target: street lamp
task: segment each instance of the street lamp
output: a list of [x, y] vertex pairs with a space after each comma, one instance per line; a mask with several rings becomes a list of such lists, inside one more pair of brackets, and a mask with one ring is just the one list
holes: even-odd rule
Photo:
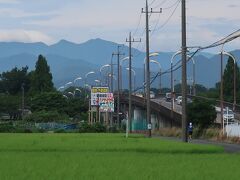
[[82, 80], [82, 77], [79, 77], [74, 80], [74, 83], [75, 85], [78, 80]]
[[120, 60], [120, 90], [122, 90], [122, 85], [123, 87], [122, 82], [122, 66], [123, 62], [130, 59], [129, 57], [130, 56], [126, 57]]
[[73, 82], [69, 82], [65, 84], [65, 86], [66, 88], [71, 85], [73, 84]]
[[[110, 64], [106, 64], [100, 67], [100, 79], [102, 77], [102, 71], [104, 68], [111, 67], [111, 65]], [[102, 80], [101, 82], [103, 82]], [[103, 84], [101, 83], [101, 85]], [[107, 84], [107, 83], [104, 83]], [[106, 77], [105, 77], [106, 78]], [[105, 81], [106, 82], [106, 81]]]
[[96, 74], [95, 73], [94, 71], [91, 71], [85, 74], [85, 87], [87, 84], [87, 77], [92, 74]]
[[74, 96], [76, 94], [76, 90], [77, 91], [81, 93], [82, 91], [78, 88], [76, 88], [74, 92]]
[[180, 50], [178, 51], [174, 54], [173, 55], [171, 58], [171, 99], [172, 97], [171, 102], [171, 114], [173, 115], [175, 96], [174, 95], [174, 89], [173, 74], [173, 61], [176, 56], [182, 53], [182, 51]]
[[66, 87], [62, 86], [58, 88], [58, 91], [60, 91], [60, 90], [65, 88]]
[[[171, 111], [173, 112], [175, 105], [174, 107], [175, 99], [174, 101], [175, 97], [175, 93], [174, 84], [173, 69], [173, 61], [177, 55], [181, 54], [183, 52], [180, 50], [178, 51], [174, 54], [173, 55], [171, 58], [171, 92], [172, 96], [171, 107]], [[196, 95], [195, 80], [196, 76], [195, 78], [195, 62], [194, 58], [191, 58], [188, 54], [187, 57], [192, 59], [193, 63], [193, 95]]]
[[74, 93], [70, 92], [67, 93], [71, 95], [74, 97]]
[[[132, 69], [131, 70], [134, 75], [134, 81], [133, 86], [134, 84], [133, 89], [134, 91], [136, 87], [136, 71]], [[129, 71], [129, 68], [127, 68], [125, 69]]]
[[[144, 93], [146, 97], [146, 90], [145, 89], [147, 84], [146, 81], [147, 78], [146, 77], [147, 74], [146, 69], [146, 56], [144, 59], [144, 84], [143, 82], [144, 86]], [[149, 57], [151, 57], [159, 56], [159, 53], [157, 52], [153, 52], [155, 53], [151, 53], [150, 52]], [[149, 83], [149, 87], [150, 86], [150, 83]], [[150, 91], [150, 88], [150, 87], [149, 88], [149, 90]], [[149, 92], [149, 95], [151, 93]], [[150, 79], [148, 80], [150, 81]]]
[[[226, 55], [230, 57], [234, 62], [234, 71], [233, 69], [234, 73], [234, 94], [233, 97], [234, 95], [233, 110], [235, 110], [236, 102], [236, 70], [237, 60], [236, 59], [232, 54], [225, 51], [223, 51], [218, 54], [221, 54]], [[223, 76], [223, 74], [220, 75]]]
[[[158, 56], [160, 54], [158, 53], [153, 53], [149, 54], [149, 44], [147, 44], [146, 49], [147, 49], [146, 52], [146, 57], [144, 61], [146, 65], [146, 69], [144, 64], [144, 73], [145, 71], [144, 79], [146, 75], [146, 88], [147, 92], [146, 92], [147, 108], [147, 113], [148, 129], [149, 137], [151, 137], [152, 124], [151, 121], [151, 116], [150, 99], [150, 65], [149, 67], [150, 63], [150, 62], [149, 58], [154, 56]], [[149, 37], [145, 38], [148, 39], [148, 38]], [[148, 29], [147, 30], [148, 32]]]
[[101, 81], [97, 79], [95, 80], [94, 80], [96, 84], [96, 86], [100, 86], [99, 85]]
[[154, 63], [158, 65], [159, 67], [159, 94], [161, 91], [161, 73], [162, 69], [161, 65], [158, 61], [154, 60], [150, 60], [151, 63]]
[[65, 95], [62, 96], [67, 99], [69, 98]]

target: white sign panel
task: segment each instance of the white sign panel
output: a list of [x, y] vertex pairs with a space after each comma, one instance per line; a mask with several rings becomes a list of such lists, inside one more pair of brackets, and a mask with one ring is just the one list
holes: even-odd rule
[[100, 97], [99, 100], [99, 111], [102, 112], [114, 112], [114, 100], [113, 93], [108, 93], [107, 92], [106, 97]]

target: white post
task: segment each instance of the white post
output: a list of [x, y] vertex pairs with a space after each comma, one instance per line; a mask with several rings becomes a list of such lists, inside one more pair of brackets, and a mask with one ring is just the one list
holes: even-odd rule
[[128, 121], [129, 116], [128, 118], [128, 113], [126, 113], [126, 138], [128, 138], [128, 127], [129, 119]]
[[[227, 127], [228, 127], [228, 119], [229, 109], [230, 108], [226, 107], [227, 113], [227, 122], [226, 126]], [[228, 138], [228, 132], [226, 128], [226, 133]]]

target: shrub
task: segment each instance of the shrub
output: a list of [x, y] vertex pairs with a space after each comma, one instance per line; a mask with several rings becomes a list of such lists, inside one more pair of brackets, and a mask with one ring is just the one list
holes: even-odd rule
[[25, 117], [24, 120], [28, 122], [39, 122], [37, 123], [42, 122], [65, 122], [69, 120], [68, 116], [66, 115], [61, 114], [56, 111], [38, 111], [40, 112], [35, 112]]
[[96, 123], [92, 125], [90, 125], [87, 123], [83, 123], [80, 125], [79, 132], [82, 133], [102, 133], [106, 132], [106, 127], [100, 123]]
[[194, 99], [193, 103], [188, 104], [188, 112], [187, 110], [188, 121], [193, 123], [194, 126], [198, 126], [201, 129], [205, 129], [212, 125], [214, 122], [216, 118], [216, 111], [214, 106], [212, 102], [203, 100], [200, 100]]
[[181, 137], [181, 129], [179, 128], [174, 127], [172, 128], [160, 128], [160, 129], [155, 131], [155, 134], [162, 136], [169, 137]]
[[207, 129], [205, 133], [205, 138], [210, 139], [218, 137], [220, 133], [219, 130], [220, 129], [216, 129], [210, 128], [211, 129]]
[[10, 133], [15, 131], [15, 128], [12, 123], [3, 123], [5, 124], [0, 124], [0, 133]]
[[94, 133], [95, 132], [99, 133], [106, 132], [106, 127], [100, 123], [95, 123], [93, 126]]
[[54, 133], [65, 133], [67, 132], [63, 129], [57, 129], [59, 130], [55, 130]]

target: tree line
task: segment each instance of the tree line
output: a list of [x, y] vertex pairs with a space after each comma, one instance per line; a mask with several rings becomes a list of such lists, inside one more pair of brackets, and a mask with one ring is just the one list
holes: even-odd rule
[[[20, 68], [14, 67], [11, 71], [2, 72], [0, 75], [0, 112], [2, 117], [7, 115], [11, 120], [15, 120], [24, 119], [28, 121], [40, 122], [59, 121], [69, 121], [69, 119], [83, 120], [87, 120], [87, 105], [84, 100], [80, 95], [75, 98], [70, 97], [68, 98], [64, 97], [62, 93], [58, 92], [55, 88], [52, 80], [53, 78], [51, 73], [50, 68], [45, 57], [41, 55], [39, 55], [35, 66], [35, 70], [29, 71], [27, 66]], [[32, 113], [25, 113], [30, 111]], [[64, 91], [70, 91], [68, 89]]]

